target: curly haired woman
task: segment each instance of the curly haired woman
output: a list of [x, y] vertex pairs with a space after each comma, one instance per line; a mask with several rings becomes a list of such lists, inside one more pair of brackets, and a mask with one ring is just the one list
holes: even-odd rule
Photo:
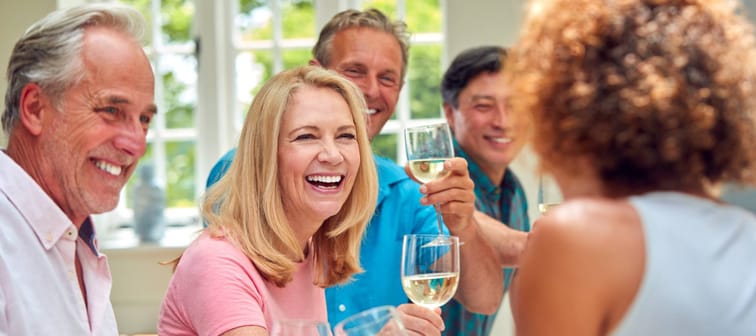
[[755, 34], [734, 1], [671, 0], [532, 0], [522, 35], [511, 56], [512, 106], [519, 116], [530, 118], [534, 129], [534, 148], [542, 158], [542, 169], [556, 177], [566, 200], [537, 221], [527, 243], [511, 293], [517, 335], [756, 335], [756, 216], [719, 200], [718, 187], [722, 182], [756, 184], [756, 62]]

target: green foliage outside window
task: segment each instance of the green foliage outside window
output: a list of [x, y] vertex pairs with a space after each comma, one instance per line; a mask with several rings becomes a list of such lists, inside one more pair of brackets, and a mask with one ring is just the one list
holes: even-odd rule
[[[436, 118], [440, 116], [440, 99], [438, 91], [440, 76], [440, 59], [443, 48], [439, 45], [418, 45], [410, 47], [410, 59], [407, 83], [410, 87], [410, 105], [412, 118]], [[166, 142], [165, 151], [168, 159], [166, 177], [166, 198], [168, 207], [195, 207], [196, 142], [192, 141]], [[152, 21], [151, 0], [121, 0], [141, 10], [150, 25], [145, 43], [152, 44], [152, 38], [160, 38], [163, 44], [190, 42], [193, 37], [191, 28], [194, 15], [194, 6], [192, 0], [161, 0], [161, 37], [150, 37]], [[193, 89], [179, 80], [178, 75], [171, 72], [158, 73], [163, 82], [163, 101], [159, 112], [165, 116], [165, 127], [169, 129], [194, 127], [196, 101], [187, 101], [186, 96], [197, 96], [187, 92]], [[282, 30], [284, 38], [317, 38], [313, 0], [284, 0], [281, 5], [282, 15]], [[439, 0], [406, 0], [406, 20], [410, 33], [440, 32], [442, 21]], [[377, 154], [393, 159], [397, 158], [397, 134], [382, 134], [375, 137], [372, 145]], [[285, 69], [306, 64], [311, 57], [310, 47], [303, 49], [283, 50], [283, 64]], [[240, 31], [242, 40], [269, 40], [273, 37], [271, 20], [261, 26]], [[271, 51], [254, 51], [254, 61], [262, 65], [265, 70], [262, 81], [267, 80], [273, 73], [273, 60]], [[394, 18], [396, 11], [396, 0], [365, 0], [364, 7], [376, 7]], [[253, 10], [268, 6], [268, 0], [239, 0], [240, 15], [249, 15]], [[141, 162], [150, 163], [153, 159], [153, 143]], [[181, 55], [187, 61], [197, 63], [193, 55]], [[255, 93], [263, 83], [258, 83], [251, 91]]]

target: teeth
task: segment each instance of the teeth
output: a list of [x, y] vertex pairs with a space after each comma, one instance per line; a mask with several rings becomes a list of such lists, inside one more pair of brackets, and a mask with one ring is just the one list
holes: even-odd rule
[[489, 138], [493, 141], [499, 143], [509, 143], [513, 140], [510, 138]]
[[308, 175], [307, 180], [311, 182], [328, 183], [338, 183], [342, 180], [342, 176], [309, 176]]
[[96, 160], [95, 165], [102, 170], [110, 174], [115, 176], [119, 176], [121, 174], [122, 168], [122, 167], [110, 164], [103, 161], [97, 161]]
[[377, 111], [374, 109], [369, 109], [371, 108], [365, 110], [366, 114], [371, 115], [376, 113]]

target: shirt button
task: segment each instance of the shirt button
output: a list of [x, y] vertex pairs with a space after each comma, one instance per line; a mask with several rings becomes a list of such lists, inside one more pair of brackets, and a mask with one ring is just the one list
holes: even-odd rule
[[346, 309], [345, 305], [344, 304], [340, 304], [338, 307], [338, 308], [340, 312], [344, 312]]

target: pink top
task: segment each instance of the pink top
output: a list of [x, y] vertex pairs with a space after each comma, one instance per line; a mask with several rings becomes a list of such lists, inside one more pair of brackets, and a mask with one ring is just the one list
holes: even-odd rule
[[259, 326], [269, 328], [274, 320], [283, 319], [294, 319], [327, 320], [324, 290], [314, 285], [310, 258], [299, 264], [293, 276], [293, 281], [281, 289], [263, 279], [252, 262], [239, 250], [227, 240], [223, 238], [212, 238], [205, 231], [186, 249], [171, 280], [161, 309], [158, 329], [159, 335], [219, 335], [232, 329], [244, 326]]

